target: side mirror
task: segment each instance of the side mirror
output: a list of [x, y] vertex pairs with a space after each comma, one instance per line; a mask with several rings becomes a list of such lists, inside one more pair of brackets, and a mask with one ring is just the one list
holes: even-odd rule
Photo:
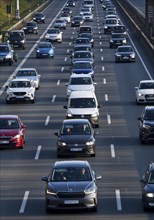
[[97, 177], [96, 175], [96, 180], [99, 180], [103, 178], [101, 177], [103, 176], [99, 175]]
[[22, 124], [21, 128], [24, 128], [22, 129], [26, 128], [26, 125]]
[[63, 106], [64, 109], [67, 109], [67, 106]]
[[60, 133], [56, 132], [53, 134], [58, 137], [60, 135], [58, 134]]
[[48, 177], [46, 176], [45, 176], [41, 178], [41, 180], [47, 182], [48, 181]]
[[98, 135], [100, 133], [98, 131], [94, 131], [94, 135]]
[[138, 90], [138, 87], [135, 87], [135, 90]]
[[68, 83], [65, 83], [65, 86], [68, 86]]
[[142, 120], [140, 115], [138, 118], [137, 116], [137, 120], [141, 121]]

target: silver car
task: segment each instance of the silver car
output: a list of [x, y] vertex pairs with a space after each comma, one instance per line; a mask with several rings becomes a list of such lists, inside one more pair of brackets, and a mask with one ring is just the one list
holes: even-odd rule
[[66, 29], [66, 26], [67, 22], [66, 21], [61, 19], [57, 19], [54, 24], [54, 28]]

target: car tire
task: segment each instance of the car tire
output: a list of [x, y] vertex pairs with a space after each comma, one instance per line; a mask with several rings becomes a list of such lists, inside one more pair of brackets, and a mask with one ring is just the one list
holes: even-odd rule
[[90, 157], [95, 157], [97, 155], [94, 153], [90, 155], [92, 156]]
[[6, 100], [6, 104], [10, 104], [10, 101], [8, 100]]
[[11, 61], [13, 60], [9, 61], [9, 66], [12, 66], [13, 65], [13, 61]]
[[91, 207], [91, 212], [97, 212], [97, 206], [96, 206], [92, 208]]
[[31, 103], [34, 104], [36, 102], [35, 97], [32, 101], [31, 99]]

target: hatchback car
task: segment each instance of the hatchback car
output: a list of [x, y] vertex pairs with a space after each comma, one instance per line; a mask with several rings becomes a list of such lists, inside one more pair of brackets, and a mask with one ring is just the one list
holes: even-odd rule
[[60, 19], [56, 19], [54, 23], [54, 28], [66, 29], [67, 22], [64, 20]]
[[45, 23], [45, 15], [41, 12], [36, 12], [33, 17], [33, 21], [38, 22], [39, 22], [42, 23], [40, 22]]
[[154, 141], [154, 106], [146, 106], [143, 110], [140, 117], [136, 118], [139, 120], [139, 137], [141, 144], [145, 144], [149, 141]]
[[13, 30], [9, 32], [9, 34], [8, 39], [10, 44], [13, 45], [14, 48], [20, 48], [25, 49], [26, 45], [26, 36], [23, 30]]
[[83, 45], [87, 44], [91, 44], [89, 39], [87, 38], [80, 37], [76, 38], [76, 39], [74, 43], [76, 45], [81, 44], [85, 44]]
[[5, 148], [12, 147], [19, 148], [23, 148], [23, 147], [25, 143], [25, 130], [26, 126], [24, 125], [19, 117], [20, 116], [14, 115], [0, 115], [0, 148]]
[[133, 46], [127, 45], [125, 46], [118, 46], [117, 50], [115, 52], [115, 60], [116, 64], [118, 62], [135, 62], [136, 60], [136, 54], [133, 48], [131, 47]]
[[126, 36], [124, 34], [120, 33], [111, 33], [109, 44], [110, 48], [114, 47], [118, 47], [120, 45], [121, 46], [122, 45], [126, 45], [127, 43]]
[[72, 67], [70, 67], [72, 75], [73, 74], [87, 74], [91, 75], [91, 76], [94, 80], [94, 68], [92, 64], [88, 61], [75, 61], [77, 62], [73, 62]]
[[36, 89], [39, 89], [40, 85], [40, 79], [41, 75], [38, 74], [35, 68], [23, 68], [19, 69], [15, 76], [13, 77], [17, 79], [21, 79], [25, 78], [29, 80], [34, 84]]
[[63, 32], [59, 30], [61, 29], [57, 28], [51, 28], [49, 29], [48, 29], [45, 35], [46, 42], [47, 41], [51, 41], [49, 42], [57, 41], [61, 43], [62, 41], [62, 36]]
[[54, 58], [54, 49], [53, 45], [49, 42], [40, 42], [37, 47], [36, 50], [36, 58], [43, 58], [45, 57]]
[[128, 29], [124, 26], [126, 25], [121, 25], [121, 24], [117, 26], [112, 27], [114, 28], [111, 30], [115, 33], [119, 33], [124, 34], [127, 39], [128, 37]]
[[136, 99], [137, 104], [142, 103], [154, 103], [154, 80], [144, 80], [140, 81], [140, 82], [138, 87], [135, 87]]
[[84, 155], [95, 156], [95, 137], [94, 137], [96, 133], [93, 129], [90, 123], [87, 119], [67, 119], [69, 120], [64, 120], [60, 129], [60, 131], [55, 133], [56, 136], [58, 137], [57, 142], [57, 155], [58, 157], [67, 156]]
[[98, 189], [95, 181], [101, 179], [101, 176], [96, 176], [89, 163], [85, 160], [68, 160], [70, 161], [64, 160], [66, 161], [56, 161], [53, 166], [53, 167], [48, 176], [42, 177], [42, 181], [46, 181], [45, 194], [45, 204], [47, 212], [54, 210], [64, 209], [71, 210], [76, 209], [80, 210], [81, 209], [90, 210], [94, 212], [97, 212], [98, 192], [97, 194]]
[[33, 33], [38, 34], [38, 27], [36, 22], [32, 21], [28, 22], [27, 22], [25, 26], [24, 25], [23, 29], [26, 35], [28, 33]]
[[66, 4], [67, 7], [75, 7], [75, 1], [73, 0], [68, 0]]
[[93, 33], [92, 28], [91, 26], [80, 26], [79, 30], [79, 34], [84, 33]]
[[79, 43], [77, 46], [76, 44], [71, 52], [71, 53], [73, 56], [75, 52], [78, 51], [89, 51], [93, 54], [93, 58], [94, 56], [91, 45], [92, 44], [88, 45], [90, 44], [86, 45], [88, 44], [83, 45], [85, 44], [81, 45], [83, 44], [80, 45]]
[[144, 211], [146, 211], [150, 209], [154, 209], [154, 162], [151, 162], [148, 166], [145, 172], [145, 173], [140, 181], [141, 182], [142, 194], [142, 202]]
[[60, 16], [60, 19], [63, 20], [64, 20], [68, 23], [70, 23], [71, 19], [71, 15], [69, 13], [65, 12], [64, 14], [63, 12]]

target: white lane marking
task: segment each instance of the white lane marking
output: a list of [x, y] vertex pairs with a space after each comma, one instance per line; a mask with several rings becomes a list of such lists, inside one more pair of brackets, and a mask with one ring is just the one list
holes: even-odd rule
[[69, 45], [73, 44], [71, 43], [70, 41]]
[[50, 116], [47, 116], [45, 123], [45, 126], [47, 126], [49, 122], [50, 118]]
[[102, 42], [100, 42], [100, 45], [102, 45]]
[[106, 79], [104, 77], [103, 82], [103, 84], [106, 84]]
[[110, 115], [107, 115], [107, 121], [110, 126], [111, 123], [111, 119]]
[[99, 31], [98, 33], [100, 34], [102, 32]]
[[73, 37], [73, 35], [71, 38], [72, 41]]
[[62, 67], [61, 70], [62, 73], [64, 71], [64, 67]]
[[72, 34], [75, 34], [73, 31]]
[[67, 61], [67, 57], [65, 57], [64, 61]]
[[102, 71], [106, 70], [105, 69], [104, 65], [103, 67], [102, 65]]
[[57, 85], [60, 85], [60, 80], [58, 80], [57, 83]]
[[[103, 37], [99, 36], [100, 39]], [[102, 42], [99, 43], [102, 44]]]
[[52, 102], [55, 102], [56, 95], [53, 95], [52, 100]]
[[115, 152], [114, 145], [112, 144], [110, 145], [111, 153], [111, 157], [114, 157], [115, 159]]
[[103, 52], [103, 49], [101, 47], [100, 52]]
[[108, 101], [108, 94], [105, 94], [105, 101]]
[[20, 208], [19, 213], [22, 213], [20, 214], [24, 213], [26, 205], [28, 199], [29, 193], [29, 191], [25, 191], [25, 192], [22, 203]]
[[50, 27], [59, 15], [60, 14], [63, 7], [62, 7], [58, 14], [56, 16], [48, 26], [45, 31], [44, 31], [40, 37], [33, 46], [30, 50], [25, 56], [18, 66], [17, 67], [13, 72], [8, 79], [4, 84], [0, 90], [0, 96], [1, 96], [5, 89], [6, 85], [8, 85], [11, 80], [12, 80], [14, 75], [16, 75], [16, 74], [18, 71], [24, 64], [30, 56], [31, 54], [34, 50], [40, 41], [44, 38], [44, 34]]
[[121, 200], [120, 191], [121, 190], [117, 189], [115, 191], [116, 196], [117, 210], [120, 211], [122, 210]]
[[39, 145], [36, 152], [35, 159], [36, 160], [38, 160], [42, 146], [40, 145]]
[[67, 49], [67, 53], [69, 53], [69, 49]]
[[104, 59], [104, 57], [101, 57], [102, 62]]
[[100, 29], [100, 26], [97, 28]]

